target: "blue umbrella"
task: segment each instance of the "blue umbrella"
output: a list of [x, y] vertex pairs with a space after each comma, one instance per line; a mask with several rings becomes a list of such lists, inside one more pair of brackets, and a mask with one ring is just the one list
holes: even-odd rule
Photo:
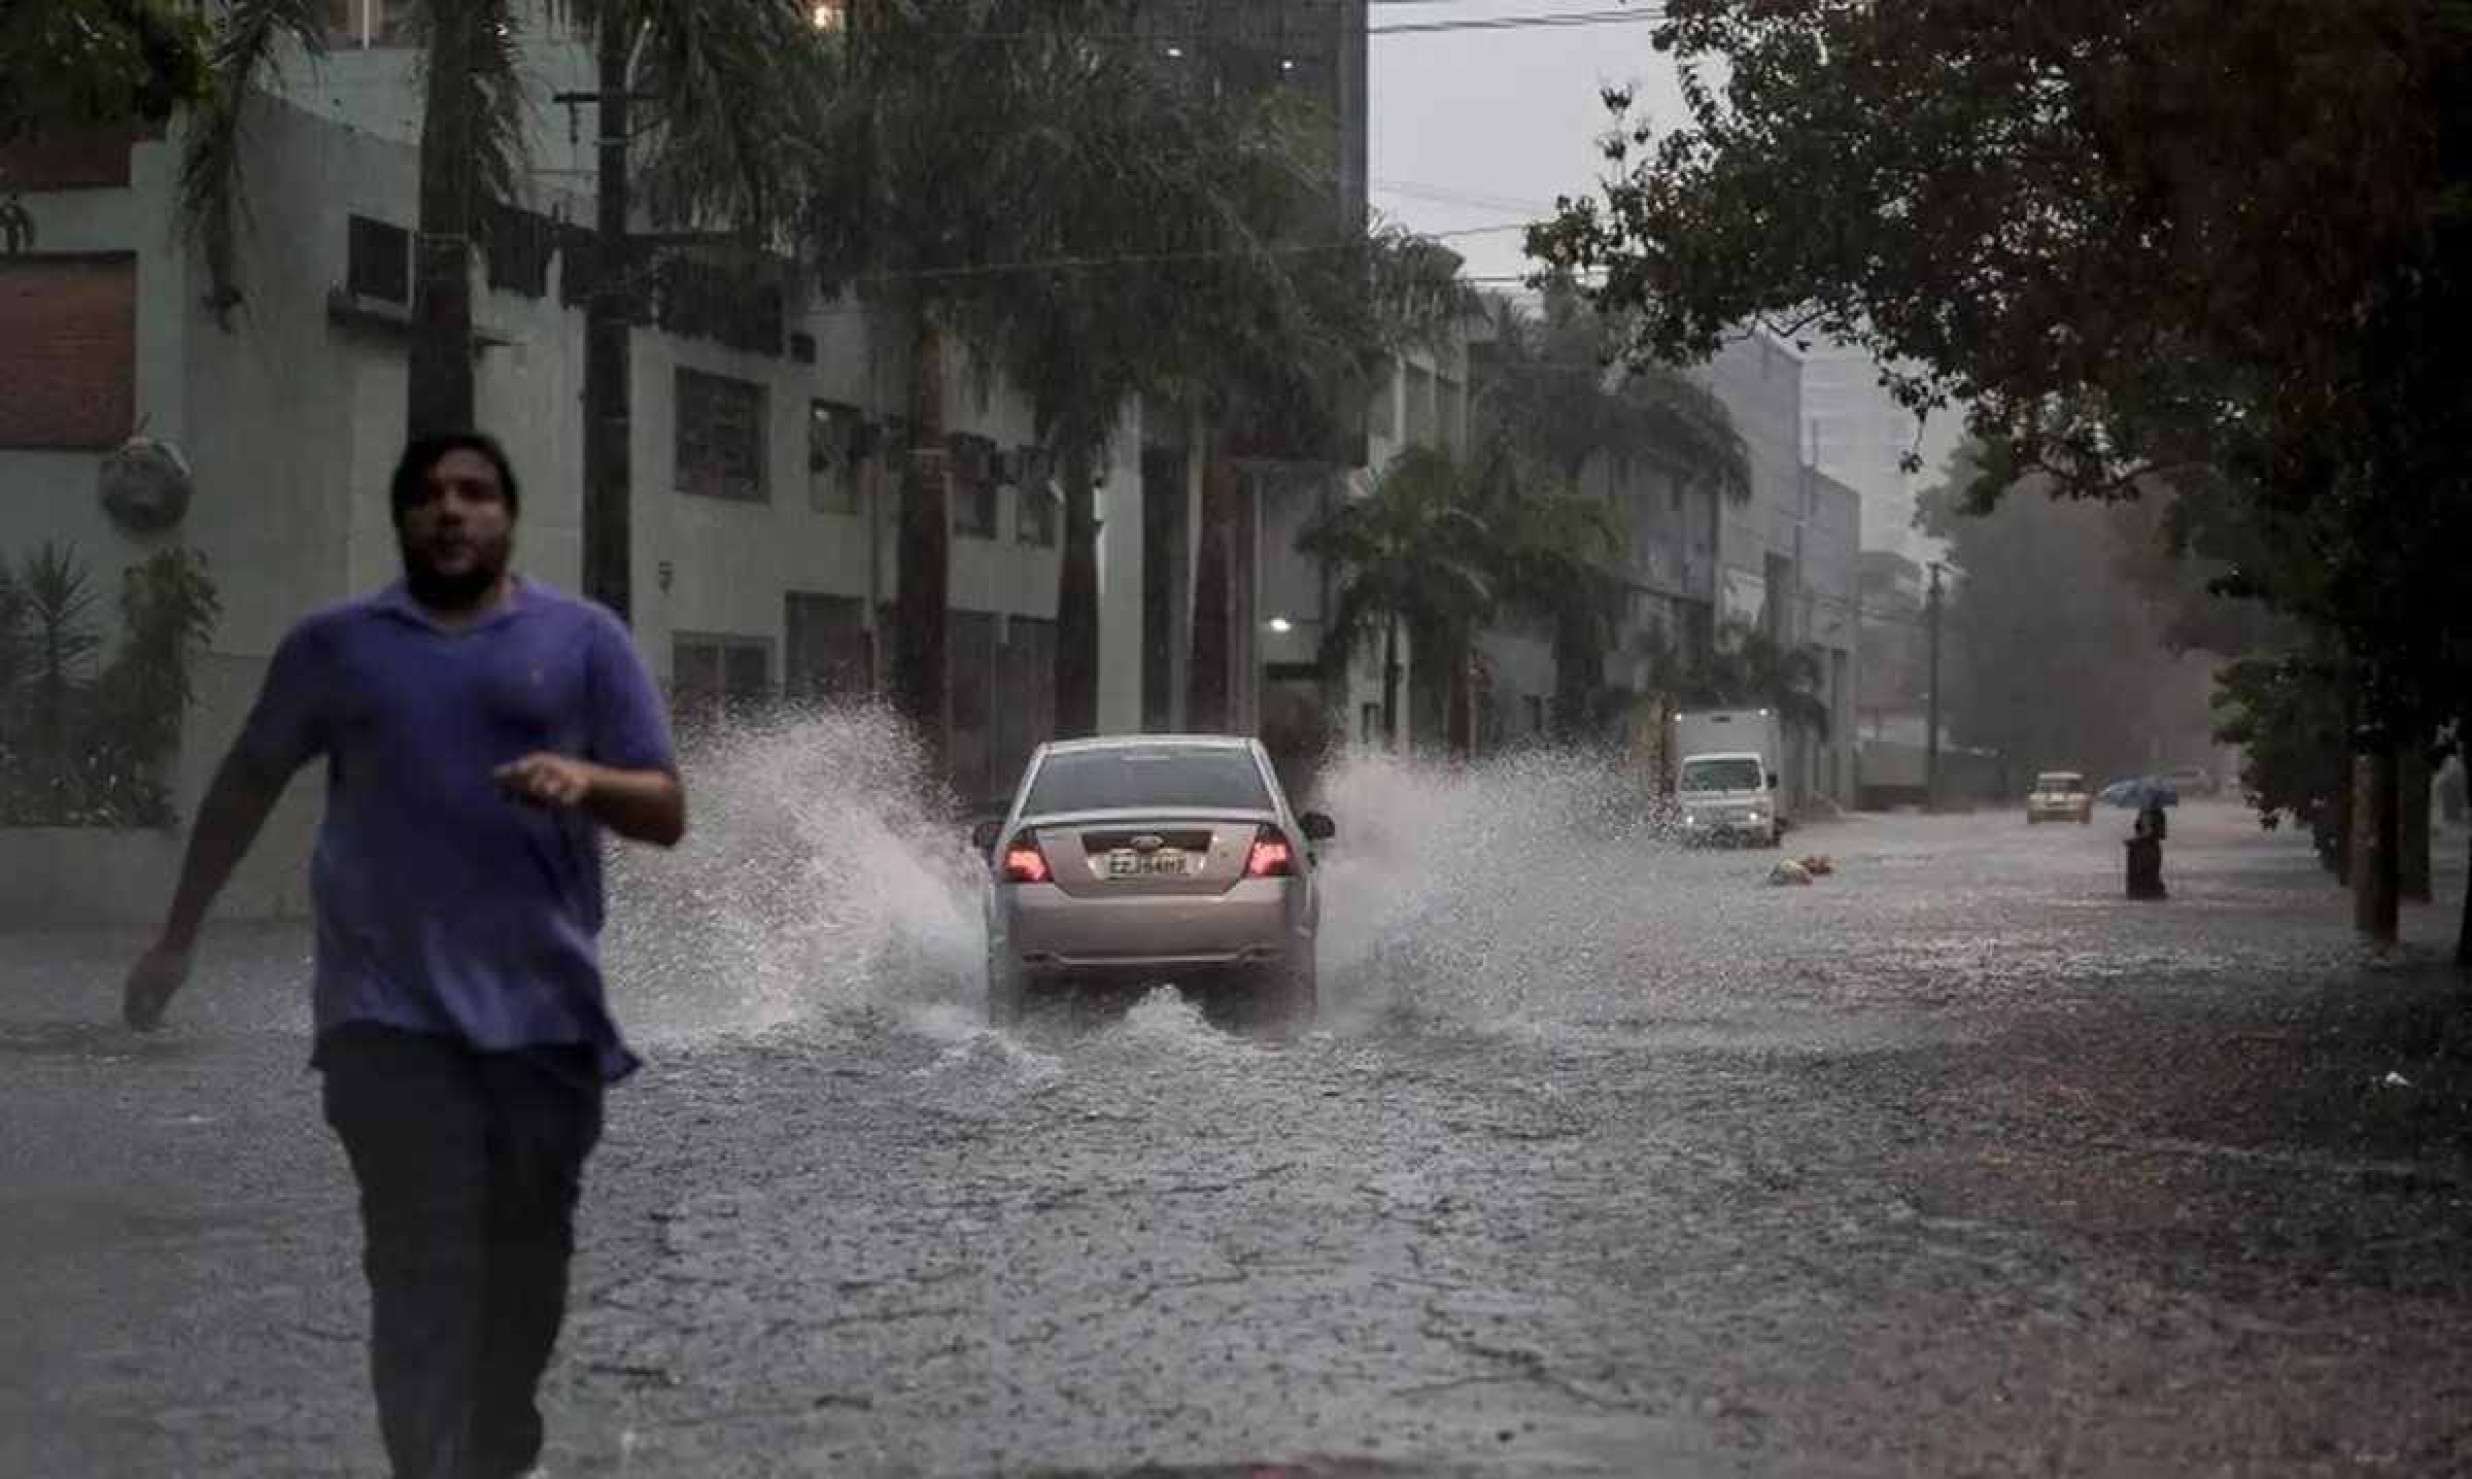
[[2098, 799], [2106, 805], [2141, 810], [2151, 802], [2167, 807], [2176, 807], [2180, 800], [2176, 788], [2153, 777], [2140, 777], [2111, 783], [2100, 792]]

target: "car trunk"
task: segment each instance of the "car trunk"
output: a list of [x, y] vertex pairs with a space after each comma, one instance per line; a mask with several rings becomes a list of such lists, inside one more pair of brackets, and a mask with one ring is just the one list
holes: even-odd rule
[[1050, 819], [1033, 825], [1055, 885], [1068, 895], [1090, 898], [1219, 894], [1243, 878], [1252, 845], [1263, 826], [1272, 820], [1266, 815], [1175, 816], [1168, 815], [1133, 817], [1114, 814], [1102, 818]]

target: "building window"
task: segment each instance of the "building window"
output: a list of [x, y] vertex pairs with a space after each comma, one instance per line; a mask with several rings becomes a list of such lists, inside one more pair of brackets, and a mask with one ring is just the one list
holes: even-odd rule
[[867, 629], [864, 602], [860, 597], [794, 592], [785, 595], [784, 696], [791, 701], [811, 704], [864, 698], [872, 689], [873, 634]]
[[1061, 498], [1050, 486], [1021, 489], [1018, 504], [1018, 543], [1041, 548], [1053, 548], [1058, 542], [1059, 535]]
[[1367, 422], [1370, 435], [1395, 440], [1399, 432], [1399, 361], [1387, 358], [1378, 366], [1376, 384], [1369, 402]]
[[406, 306], [411, 302], [411, 235], [404, 227], [355, 214], [348, 218], [347, 262], [347, 288], [352, 296]]
[[1432, 446], [1436, 444], [1437, 426], [1435, 377], [1431, 371], [1411, 363], [1406, 367], [1405, 384], [1405, 440], [1412, 445]]
[[673, 637], [671, 701], [674, 720], [681, 729], [706, 727], [734, 719], [743, 720], [758, 715], [770, 699], [770, 643], [762, 638], [680, 633]]
[[488, 208], [488, 230], [484, 248], [490, 287], [537, 299], [546, 296], [550, 263], [557, 246], [557, 224], [544, 216], [512, 206], [494, 204]]
[[692, 495], [755, 502], [766, 501], [766, 397], [764, 387], [753, 382], [681, 368], [676, 373], [675, 482], [680, 492]]
[[0, 257], [0, 448], [91, 449], [115, 447], [133, 432], [135, 420], [136, 270], [133, 256]]
[[1057, 545], [1061, 517], [1061, 498], [1053, 482], [1051, 467], [1045, 454], [1025, 448], [1019, 455], [1021, 466], [1015, 482], [1017, 543], [1046, 549]]
[[855, 408], [819, 400], [810, 403], [807, 447], [810, 508], [824, 513], [855, 514], [860, 510], [859, 466], [863, 419]]
[[412, 0], [325, 0], [325, 19], [329, 46], [340, 49], [365, 49], [414, 45], [411, 20], [415, 5]]
[[952, 528], [956, 536], [994, 540], [998, 529], [998, 474], [993, 443], [982, 437], [956, 433], [949, 440], [951, 456]]

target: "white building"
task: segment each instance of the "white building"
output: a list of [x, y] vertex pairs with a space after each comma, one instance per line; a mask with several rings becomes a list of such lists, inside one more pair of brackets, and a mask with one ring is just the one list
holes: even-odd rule
[[1831, 716], [1828, 734], [1789, 737], [1787, 791], [1798, 804], [1815, 797], [1850, 806], [1854, 782], [1852, 751], [1859, 632], [1857, 594], [1863, 503], [1858, 492], [1807, 461], [1806, 361], [1773, 335], [1756, 331], [1730, 341], [1702, 371], [1744, 438], [1752, 472], [1751, 498], [1723, 508], [1717, 556], [1720, 636], [1728, 625], [1756, 627], [1784, 646], [1815, 648], [1824, 670], [1818, 695]]
[[[11, 156], [36, 230], [33, 249], [0, 265], [0, 559], [18, 559], [46, 542], [72, 547], [91, 572], [104, 637], [120, 570], [175, 542], [205, 555], [222, 603], [168, 782], [185, 818], [239, 725], [277, 639], [305, 612], [386, 583], [399, 568], [384, 486], [403, 439], [416, 160], [409, 51], [347, 44], [322, 62], [292, 59], [283, 96], [253, 98], [247, 120], [246, 217], [229, 308], [213, 310], [205, 257], [176, 214], [181, 137], [58, 141]], [[755, 691], [863, 691], [878, 660], [877, 624], [896, 588], [887, 457], [908, 379], [897, 334], [876, 333], [856, 305], [817, 298], [796, 278], [679, 260], [657, 297], [661, 321], [632, 340], [632, 619], [640, 650], [688, 715]], [[961, 786], [1004, 784], [1036, 735], [1052, 646], [1062, 518], [1045, 487], [1013, 485], [1036, 468], [1027, 409], [953, 355], [946, 395], [955, 456], [950, 701]], [[476, 268], [477, 420], [505, 442], [525, 487], [517, 563], [532, 576], [573, 591], [580, 577], [583, 340], [572, 223], [590, 220], [586, 161], [554, 109], [536, 118], [531, 185]], [[168, 832], [22, 827], [0, 831], [0, 921], [59, 923], [154, 917], [168, 898], [180, 837]], [[1102, 473], [1100, 726], [1133, 730], [1144, 723], [1144, 473], [1161, 482], [1162, 454], [1130, 411]], [[171, 444], [190, 466], [195, 496], [177, 525], [150, 533], [116, 523], [96, 495], [104, 462], [132, 434]], [[230, 913], [298, 912], [314, 781], [302, 780], [229, 894]], [[552, 33], [527, 54], [543, 95], [589, 74], [581, 47]], [[1170, 501], [1190, 498], [1181, 434], [1164, 455]], [[380, 40], [378, 0], [354, 0], [353, 23]]]

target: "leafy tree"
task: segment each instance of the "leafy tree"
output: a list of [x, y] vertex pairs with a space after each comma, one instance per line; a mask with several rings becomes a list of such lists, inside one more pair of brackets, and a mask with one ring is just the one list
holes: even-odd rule
[[[202, 95], [206, 87], [205, 30], [196, 17], [163, 0], [17, 0], [0, 11], [0, 146], [59, 132], [165, 121], [177, 107]], [[35, 234], [33, 216], [13, 192], [6, 167], [0, 167], [0, 255], [32, 249]]]
[[2321, 860], [2340, 877], [2347, 875], [2351, 845], [2350, 720], [2340, 666], [2322, 654], [2286, 653], [2246, 655], [2228, 664], [2220, 676], [2216, 702], [2219, 738], [2242, 747], [2244, 759], [2239, 784], [2264, 826], [2271, 830], [2286, 820], [2308, 827]]
[[2225, 510], [2277, 557], [2224, 581], [2323, 631], [2343, 651], [2372, 749], [2428, 734], [2467, 703], [2465, 615], [2448, 552], [2471, 542], [2472, 381], [2459, 353], [2472, 312], [2463, 264], [2472, 209], [2472, 12], [2455, 0], [2171, 0], [1999, 8], [1942, 0], [1885, 8], [1837, 0], [1673, 0], [1656, 44], [1684, 58], [1687, 126], [1668, 133], [1630, 123], [1611, 148], [1619, 174], [1600, 200], [1572, 201], [1532, 244], [1556, 265], [1602, 271], [1601, 301], [1638, 314], [1634, 350], [1700, 354], [1746, 319], [1789, 320], [1865, 346], [1899, 371], [1897, 391], [1917, 408], [1959, 403], [1988, 450], [1974, 496], [1986, 503], [2031, 472], [2054, 494], [2111, 498], [2161, 491], [2191, 473], [2221, 480], [2236, 496]]
[[2174, 762], [2202, 749], [2209, 737], [2202, 658], [2180, 659], [2167, 648], [2165, 618], [2126, 576], [2121, 531], [2104, 508], [2055, 501], [2030, 487], [1979, 514], [1968, 501], [1981, 449], [1969, 445], [1952, 460], [1947, 480], [1918, 499], [1918, 525], [1949, 544], [1950, 561], [1960, 573], [1943, 616], [1949, 662], [1947, 719], [1958, 742], [1998, 750], [2022, 772], [2064, 767], [2114, 777], [2151, 771], [2158, 749]]
[[177, 107], [198, 97], [205, 88], [206, 37], [202, 23], [184, 7], [161, 0], [14, 0], [0, 15], [0, 144], [48, 132], [166, 121]]
[[220, 615], [220, 601], [203, 554], [173, 547], [125, 569], [119, 603], [121, 635], [118, 647], [96, 681], [80, 760], [92, 809], [124, 825], [170, 826], [174, 815], [160, 772], [177, 750], [183, 717], [195, 698], [190, 676], [193, 657], [210, 639]]

